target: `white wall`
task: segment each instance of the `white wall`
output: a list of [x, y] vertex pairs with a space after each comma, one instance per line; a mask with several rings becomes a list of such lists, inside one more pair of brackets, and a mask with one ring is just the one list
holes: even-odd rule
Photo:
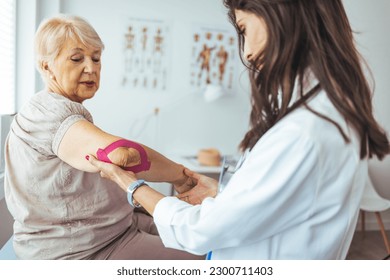
[[[241, 75], [241, 86], [236, 94], [213, 104], [206, 104], [199, 94], [192, 94], [189, 85], [190, 62], [191, 38], [192, 26], [197, 23], [234, 29], [227, 21], [224, 7], [219, 0], [203, 0], [199, 1], [183, 0], [147, 0], [143, 1], [131, 0], [102, 0], [98, 1], [88, 0], [79, 1], [75, 0], [18, 0], [19, 24], [18, 36], [17, 99], [17, 109], [36, 91], [42, 89], [42, 82], [34, 67], [32, 44], [34, 31], [41, 20], [60, 12], [80, 15], [88, 20], [95, 28], [103, 39], [106, 47], [102, 57], [103, 66], [102, 70], [101, 87], [94, 98], [84, 103], [91, 112], [97, 125], [108, 132], [145, 143], [161, 152], [171, 154], [195, 154], [202, 147], [217, 147], [225, 154], [237, 153], [237, 146], [248, 127], [249, 104], [247, 78], [237, 56], [238, 71]], [[121, 86], [123, 63], [123, 31], [126, 17], [139, 17], [165, 20], [172, 26], [171, 35], [171, 57], [169, 81], [170, 88], [166, 93], [158, 94], [127, 90]], [[157, 116], [153, 114], [156, 107], [161, 111]], [[31, 75], [35, 70], [35, 76]]]
[[13, 219], [8, 211], [4, 196], [5, 196], [4, 189], [4, 171], [3, 173], [4, 167], [4, 146], [5, 138], [4, 136], [8, 134], [10, 124], [12, 120], [11, 116], [0, 115], [0, 153], [1, 156], [0, 161], [0, 249], [3, 244], [7, 241], [12, 234]]
[[[239, 142], [248, 127], [249, 99], [243, 90], [238, 91], [234, 96], [212, 103], [206, 103], [199, 94], [192, 94], [189, 81], [192, 35], [193, 25], [198, 23], [216, 26], [222, 26], [233, 29], [227, 18], [222, 2], [218, 0], [203, 0], [199, 1], [185, 0], [146, 0], [142, 1], [132, 0], [128, 1], [118, 0], [97, 1], [91, 0], [78, 1], [74, 0], [63, 1], [62, 12], [66, 13], [77, 14], [86, 18], [96, 29], [105, 43], [106, 48], [103, 55], [103, 65], [101, 87], [96, 96], [91, 100], [85, 102], [86, 107], [91, 111], [96, 123], [104, 129], [112, 133], [137, 140], [147, 144], [163, 153], [196, 154], [200, 148], [211, 147], [216, 147], [224, 153], [235, 153]], [[123, 32], [127, 17], [136, 17], [165, 20], [171, 27], [170, 41], [171, 51], [171, 57], [169, 81], [169, 90], [165, 93], [142, 92], [135, 90], [127, 90], [121, 86], [123, 63]], [[158, 106], [160, 112], [156, 117], [153, 113]], [[244, 71], [237, 58], [237, 65]]]
[[386, 0], [377, 0], [373, 1], [365, 0], [343, 0], [353, 29], [356, 33], [355, 36], [358, 48], [368, 63], [372, 71], [375, 81], [375, 91], [373, 100], [376, 117], [386, 130], [390, 132], [390, 112], [389, 108], [390, 102], [390, 96], [388, 93], [390, 89], [390, 37], [388, 31], [388, 27], [390, 24], [389, 12], [390, 14], [390, 1]]
[[[221, 0], [160, 0], [81, 0], [18, 0], [18, 7], [22, 12], [22, 23], [24, 30], [19, 32], [18, 87], [18, 109], [28, 96], [41, 86], [39, 79], [31, 83], [32, 59], [32, 40], [33, 30], [42, 18], [50, 16], [58, 12], [73, 13], [87, 18], [97, 30], [106, 44], [106, 49], [104, 53], [101, 88], [94, 99], [87, 101], [86, 105], [93, 113], [96, 123], [104, 129], [124, 137], [136, 137], [159, 150], [169, 152], [173, 147], [181, 153], [195, 153], [199, 147], [216, 146], [226, 153], [235, 153], [237, 144], [247, 128], [249, 110], [245, 75], [241, 78], [244, 89], [237, 92], [235, 97], [224, 100], [216, 104], [205, 104], [197, 95], [191, 95], [188, 80], [190, 38], [191, 26], [195, 23], [229, 26]], [[140, 95], [137, 91], [129, 92], [120, 87], [122, 66], [121, 55], [123, 20], [125, 16], [148, 17], [166, 20], [172, 24], [172, 54], [171, 90], [163, 95], [155, 96], [148, 94]], [[390, 86], [390, 58], [389, 51], [390, 37], [386, 35], [386, 28], [389, 24], [390, 1], [386, 0], [343, 0], [353, 28], [357, 33], [356, 37], [359, 49], [366, 59], [374, 75], [376, 86], [373, 100], [376, 117], [386, 130], [390, 132], [390, 95], [386, 94]], [[155, 107], [161, 108], [161, 113], [157, 118], [152, 115]], [[107, 106], [106, 112], [101, 110]]]
[[[95, 28], [101, 37], [105, 45], [102, 61], [102, 74], [100, 90], [94, 98], [85, 102], [86, 107], [90, 110], [97, 125], [108, 132], [141, 142], [167, 155], [194, 155], [202, 148], [215, 147], [225, 154], [232, 154], [237, 153], [237, 146], [248, 127], [249, 105], [248, 95], [242, 90], [229, 97], [214, 103], [206, 103], [199, 93], [191, 93], [189, 80], [193, 25], [197, 24], [226, 27], [233, 30], [232, 26], [227, 20], [225, 9], [219, 0], [202, 0], [198, 1], [186, 0], [145, 0], [141, 1], [133, 0], [101, 0], [97, 6], [94, 0], [69, 0], [62, 1], [61, 12], [80, 15], [88, 20]], [[168, 76], [168, 91], [163, 93], [149, 92], [137, 90], [129, 90], [121, 86], [124, 65], [123, 46], [124, 31], [129, 17], [162, 20], [170, 25], [170, 35], [167, 39], [171, 47], [170, 54], [170, 72]], [[154, 184], [155, 188], [168, 194], [169, 190], [166, 184]], [[236, 62], [241, 72], [244, 70], [236, 55]], [[160, 108], [158, 115], [153, 114], [156, 108]]]
[[[373, 1], [365, 0], [344, 0], [344, 4], [353, 29], [356, 32], [355, 37], [357, 44], [359, 50], [366, 60], [373, 74], [375, 82], [375, 90], [373, 98], [374, 113], [377, 119], [388, 133], [390, 132], [390, 96], [389, 92], [390, 88], [390, 37], [387, 29], [390, 24], [390, 1], [386, 0], [377, 0]], [[383, 218], [387, 228], [390, 228], [390, 209], [383, 214]], [[367, 219], [368, 228], [372, 228], [378, 226], [372, 216]], [[390, 188], [389, 182], [380, 185], [386, 185]]]

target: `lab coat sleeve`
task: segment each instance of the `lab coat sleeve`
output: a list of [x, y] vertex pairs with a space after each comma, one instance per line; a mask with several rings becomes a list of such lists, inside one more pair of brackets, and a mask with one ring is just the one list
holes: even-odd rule
[[307, 220], [311, 214], [311, 209], [315, 203], [316, 191], [320, 177], [319, 150], [313, 137], [305, 134], [303, 129], [296, 124], [288, 127], [280, 126], [262, 137], [253, 149], [245, 162], [232, 178], [223, 192], [214, 199], [210, 198], [205, 199], [201, 205], [193, 206], [172, 197], [163, 198], [155, 207], [154, 219], [165, 246], [188, 251], [195, 254], [204, 254], [211, 250], [250, 244], [270, 237]]

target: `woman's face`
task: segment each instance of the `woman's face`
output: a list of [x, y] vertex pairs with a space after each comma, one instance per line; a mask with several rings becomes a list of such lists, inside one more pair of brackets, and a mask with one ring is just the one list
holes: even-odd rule
[[49, 68], [50, 74], [49, 85], [49, 90], [60, 94], [68, 98], [73, 101], [81, 103], [85, 100], [93, 97], [99, 87], [101, 66], [101, 50], [87, 47], [81, 43], [72, 40], [68, 40], [55, 60], [53, 65]]
[[268, 37], [266, 25], [263, 19], [253, 13], [248, 12], [240, 10], [235, 10], [236, 22], [241, 34], [244, 38], [244, 57], [248, 62], [252, 61], [264, 50]]

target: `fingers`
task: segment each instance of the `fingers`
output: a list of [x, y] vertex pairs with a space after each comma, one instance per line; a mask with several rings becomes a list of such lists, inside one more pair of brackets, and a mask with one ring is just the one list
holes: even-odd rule
[[115, 172], [113, 171], [117, 169], [121, 169], [121, 168], [114, 164], [101, 161], [97, 159], [93, 155], [89, 155], [85, 158], [88, 158], [89, 157], [88, 161], [94, 166], [101, 171], [105, 173], [110, 173]]
[[198, 181], [202, 176], [202, 175], [195, 172], [187, 168], [184, 169], [184, 174], [191, 178], [193, 178], [197, 180]]
[[179, 197], [177, 197], [181, 200], [190, 204], [195, 205], [200, 204], [202, 203], [201, 199], [195, 196], [195, 197], [188, 195]]
[[191, 195], [190, 191], [185, 192], [180, 194], [178, 194], [175, 196], [181, 200], [189, 202], [188, 201], [188, 199]]
[[104, 169], [103, 168], [103, 165], [108, 163], [106, 163], [98, 160], [92, 155], [87, 155], [86, 157], [87, 159], [90, 163], [91, 164], [100, 170]]
[[193, 189], [191, 189], [189, 190], [178, 194], [177, 196], [179, 199], [183, 199], [182, 198], [187, 196], [188, 197], [194, 194], [194, 193]]
[[185, 175], [190, 176], [188, 177], [192, 177], [194, 172], [189, 169], [185, 167], [183, 171]]
[[177, 196], [179, 199], [184, 201], [188, 202], [189, 196]]
[[101, 177], [109, 179], [116, 173], [116, 168], [120, 168], [116, 166], [116, 165], [97, 160], [93, 155], [91, 155], [86, 156], [86, 157], [89, 162], [100, 171], [100, 173]]
[[177, 195], [175, 196], [177, 197], [181, 200], [193, 205], [201, 204], [202, 200], [197, 193], [192, 189], [188, 191]]
[[103, 171], [100, 171], [100, 176], [103, 178], [109, 179], [109, 175], [108, 177]]

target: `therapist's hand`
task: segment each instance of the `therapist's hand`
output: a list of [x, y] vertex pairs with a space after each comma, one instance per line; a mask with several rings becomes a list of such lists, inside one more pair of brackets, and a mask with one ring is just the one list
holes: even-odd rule
[[133, 172], [129, 171], [127, 171], [114, 164], [112, 164], [97, 160], [93, 155], [88, 155], [89, 159], [87, 160], [94, 166], [100, 170], [100, 175], [104, 178], [106, 178], [116, 183], [125, 191], [127, 191], [127, 187], [132, 183], [137, 180], [137, 178]]
[[180, 193], [184, 193], [190, 190], [197, 184], [197, 180], [192, 177], [188, 176], [186, 173], [187, 168], [183, 168], [183, 175], [182, 179], [175, 182], [172, 182], [173, 186], [177, 193], [182, 194]]
[[204, 199], [208, 197], [215, 197], [217, 193], [218, 187], [218, 182], [212, 178], [199, 174], [188, 169], [185, 169], [184, 173], [195, 181], [196, 185], [190, 190], [186, 192], [178, 194], [177, 197], [182, 200], [187, 202], [193, 205], [201, 204]]

